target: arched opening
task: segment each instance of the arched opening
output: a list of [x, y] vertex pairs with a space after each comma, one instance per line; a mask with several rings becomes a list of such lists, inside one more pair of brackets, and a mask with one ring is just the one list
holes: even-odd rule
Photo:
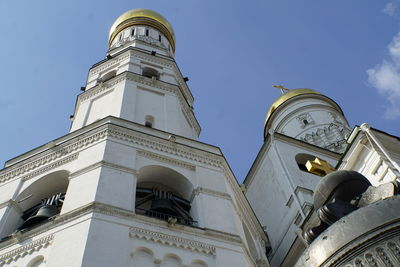
[[101, 77], [101, 80], [104, 82], [111, 79], [115, 77], [117, 72], [118, 71], [115, 70], [111, 71], [107, 73]]
[[295, 159], [300, 170], [307, 172], [308, 172], [306, 165], [307, 161], [312, 161], [316, 159], [316, 156], [315, 156], [308, 154], [304, 153], [300, 153], [295, 156]]
[[155, 79], [159, 79], [159, 72], [156, 70], [152, 68], [148, 67], [144, 67], [142, 70], [142, 75], [149, 78], [153, 78], [154, 77]]
[[38, 256], [31, 260], [27, 265], [27, 267], [44, 267], [45, 265], [44, 261], [44, 257], [41, 255], [39, 256]]
[[162, 261], [161, 267], [181, 267], [182, 265], [182, 261], [177, 255], [173, 254], [168, 254], [166, 255], [165, 255]]
[[177, 223], [189, 225], [193, 225], [195, 222], [190, 214], [191, 204], [189, 200], [193, 190], [193, 185], [181, 174], [171, 169], [165, 167], [152, 165], [154, 166], [146, 166], [139, 170], [136, 194], [135, 210], [137, 214], [153, 217], [173, 223]]
[[206, 267], [208, 266], [204, 261], [200, 260], [193, 260], [190, 266], [191, 267]]
[[146, 115], [145, 118], [145, 126], [150, 128], [154, 127], [154, 117], [150, 115]]
[[136, 249], [134, 253], [132, 255], [132, 266], [155, 266], [154, 263], [154, 253], [150, 249], [143, 247], [139, 247], [141, 248]]
[[18, 230], [25, 230], [46, 222], [52, 217], [60, 213], [65, 197], [69, 182], [69, 172], [62, 170], [64, 171], [58, 171], [47, 175], [36, 181], [26, 188], [16, 199], [16, 201], [20, 206], [23, 212], [19, 219], [15, 224], [15, 228]]

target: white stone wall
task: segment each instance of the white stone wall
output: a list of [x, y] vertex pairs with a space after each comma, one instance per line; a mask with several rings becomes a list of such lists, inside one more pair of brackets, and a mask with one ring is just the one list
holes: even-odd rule
[[[107, 116], [112, 116], [121, 118], [141, 124], [145, 124], [146, 117], [153, 117], [153, 127], [174, 134], [196, 139], [200, 132], [200, 127], [195, 117], [192, 109], [193, 99], [187, 87], [182, 86], [182, 78], [173, 62], [160, 60], [156, 63], [152, 62], [156, 56], [147, 55], [142, 52], [128, 50], [112, 59], [107, 61], [92, 69], [89, 73], [86, 91], [78, 96], [72, 125], [71, 132], [81, 128]], [[143, 69], [150, 66], [160, 72], [158, 80], [142, 76]], [[114, 71], [116, 76], [103, 82], [102, 76]]]
[[291, 137], [334, 151], [343, 153], [346, 145], [345, 140], [350, 134], [350, 129], [346, 119], [337, 105], [331, 100], [322, 95], [312, 95], [300, 95], [288, 100], [276, 109], [271, 116], [268, 123], [268, 128]]
[[[39, 254], [25, 254], [16, 258], [7, 256], [10, 250], [20, 251], [21, 244], [31, 244], [43, 237], [51, 235], [51, 239], [45, 247], [51, 249], [43, 255], [46, 266], [128, 266], [137, 262], [151, 260], [155, 266], [208, 266], [256, 266], [256, 260], [263, 260], [267, 265], [264, 247], [267, 241], [260, 239], [262, 231], [249, 207], [244, 206], [245, 200], [243, 196], [237, 194], [240, 190], [220, 152], [213, 147], [178, 136], [173, 142], [168, 139], [168, 134], [140, 126], [154, 134], [148, 135], [136, 130], [138, 125], [117, 119], [113, 119], [106, 125], [101, 120], [85, 128], [54, 141], [53, 147], [37, 151], [33, 158], [28, 155], [18, 158], [19, 163], [10, 164], [7, 169], [0, 171], [0, 196], [6, 196], [2, 190], [12, 191], [4, 199], [1, 221], [1, 237], [5, 237], [14, 231], [21, 222], [17, 220], [23, 210], [29, 207], [28, 202], [17, 203], [32, 191], [34, 196], [29, 198], [33, 206], [36, 195], [43, 196], [47, 190], [57, 190], [57, 184], [60, 179], [57, 174], [68, 176], [65, 200], [60, 214], [55, 217], [52, 222], [38, 226], [0, 243], [0, 257], [4, 257], [3, 266], [24, 265]], [[135, 195], [137, 183], [150, 182], [146, 179], [155, 179], [154, 181], [173, 188], [192, 203], [191, 215], [198, 223], [193, 226], [170, 225], [165, 221], [135, 213]], [[17, 214], [7, 214], [7, 208], [18, 210]], [[180, 178], [176, 180], [173, 174], [177, 174]], [[42, 179], [47, 179], [45, 184], [41, 183]], [[202, 150], [194, 149], [201, 146]], [[29, 169], [23, 167], [33, 166]]]
[[327, 161], [334, 167], [340, 155], [319, 148], [276, 134], [273, 143], [270, 143], [269, 139], [263, 147], [245, 182], [246, 188], [246, 195], [260, 222], [265, 229], [270, 240], [272, 249], [271, 260], [271, 266], [278, 266], [285, 257], [297, 236], [296, 233], [304, 219], [300, 213], [300, 205], [306, 217], [311, 208], [313, 201], [312, 195], [314, 188], [322, 177], [300, 170], [295, 159], [296, 155], [300, 153], [306, 153]]

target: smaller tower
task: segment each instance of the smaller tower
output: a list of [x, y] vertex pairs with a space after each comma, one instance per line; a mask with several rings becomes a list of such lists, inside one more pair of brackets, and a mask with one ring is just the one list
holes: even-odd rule
[[346, 136], [351, 131], [340, 107], [331, 99], [314, 90], [305, 88], [290, 90], [282, 89], [284, 94], [274, 101], [268, 111], [266, 116], [264, 132], [264, 143], [244, 182], [246, 189], [246, 195], [258, 218], [269, 236], [271, 243], [271, 251], [270, 258], [271, 266], [293, 266], [305, 248], [304, 244], [299, 236], [308, 220], [309, 215], [313, 208], [313, 192], [321, 177], [308, 171], [306, 166], [308, 161], [313, 161], [317, 158], [329, 169], [336, 165], [346, 145]]
[[344, 152], [346, 144], [346, 139], [350, 133], [350, 129], [347, 121], [339, 105], [331, 99], [317, 91], [305, 87], [300, 89], [286, 90], [283, 95], [273, 102], [266, 116], [264, 132], [264, 137], [266, 138], [270, 130], [295, 138], [314, 145], [340, 153]]

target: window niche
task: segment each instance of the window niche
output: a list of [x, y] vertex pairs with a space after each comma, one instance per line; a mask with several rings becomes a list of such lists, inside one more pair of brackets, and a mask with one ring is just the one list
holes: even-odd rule
[[153, 165], [144, 167], [139, 171], [138, 180], [136, 191], [135, 209], [136, 213], [166, 221], [170, 223], [176, 223], [186, 225], [192, 225], [196, 224], [190, 213], [191, 209], [191, 203], [189, 200], [193, 190], [193, 186], [184, 176], [173, 170], [165, 167]]
[[300, 153], [295, 156], [295, 158], [296, 162], [300, 170], [307, 172], [308, 172], [306, 165], [307, 161], [312, 161], [316, 159], [316, 156], [315, 156], [308, 154], [304, 153]]
[[115, 70], [111, 70], [113, 71], [110, 71], [105, 74], [101, 77], [101, 81], [104, 82], [113, 78], [116, 77], [117, 71]]
[[145, 118], [145, 123], [144, 123], [146, 127], [153, 128], [154, 126], [154, 117], [150, 115], [146, 115]]
[[159, 73], [158, 71], [152, 68], [148, 67], [144, 67], [142, 70], [142, 75], [149, 78], [159, 79], [160, 74]]
[[309, 113], [303, 113], [296, 118], [297, 120], [300, 124], [301, 128], [305, 128], [309, 126], [310, 125], [315, 124], [314, 120], [313, 119]]

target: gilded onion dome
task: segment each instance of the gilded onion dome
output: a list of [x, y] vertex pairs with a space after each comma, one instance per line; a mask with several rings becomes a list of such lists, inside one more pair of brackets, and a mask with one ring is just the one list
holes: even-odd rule
[[307, 94], [316, 94], [321, 95], [321, 93], [312, 89], [304, 88], [299, 88], [301, 89], [296, 89], [290, 90], [286, 93], [281, 96], [276, 100], [274, 101], [270, 107], [266, 116], [265, 123], [266, 126], [268, 120], [273, 112], [281, 105], [283, 104], [290, 99], [297, 96]]
[[136, 9], [130, 10], [122, 14], [113, 24], [110, 29], [109, 36], [109, 46], [111, 45], [115, 37], [122, 31], [127, 28], [131, 26], [138, 25], [144, 25], [152, 27], [156, 29], [162, 33], [168, 40], [172, 48], [173, 52], [175, 52], [175, 37], [173, 29], [170, 23], [163, 16], [156, 12], [148, 9]]

